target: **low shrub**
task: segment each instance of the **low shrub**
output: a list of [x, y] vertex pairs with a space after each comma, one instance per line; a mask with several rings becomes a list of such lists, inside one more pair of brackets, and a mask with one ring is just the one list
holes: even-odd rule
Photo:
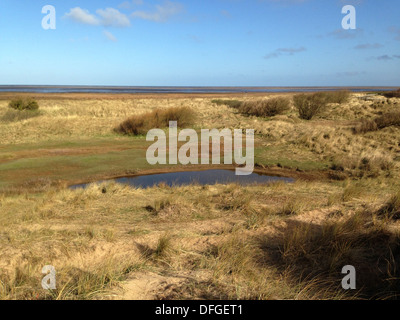
[[37, 101], [31, 98], [26, 99], [18, 98], [17, 98], [10, 101], [9, 106], [10, 108], [21, 111], [26, 110], [32, 110], [30, 111], [38, 110], [39, 108]]
[[348, 102], [349, 99], [351, 95], [351, 92], [347, 90], [340, 90], [336, 91], [332, 91], [322, 92], [320, 94], [324, 97], [325, 97], [327, 103], [336, 103], [340, 104]]
[[311, 120], [315, 116], [322, 112], [326, 107], [327, 99], [324, 93], [316, 93], [312, 94], [298, 94], [293, 97], [294, 104], [297, 109], [299, 113], [299, 118], [306, 120]]
[[400, 98], [400, 88], [397, 90], [386, 92], [382, 92], [381, 94], [387, 98]]
[[280, 114], [284, 113], [290, 109], [290, 100], [286, 98], [273, 98], [268, 100], [264, 100], [250, 101], [242, 103], [238, 110], [243, 114], [256, 116], [259, 117], [271, 117]]
[[10, 109], [1, 117], [1, 121], [8, 122], [13, 122], [25, 120], [36, 117], [41, 115], [41, 112], [38, 110], [16, 110]]
[[136, 116], [130, 117], [115, 128], [114, 127], [114, 131], [121, 134], [132, 135], [139, 135], [146, 134], [150, 130], [154, 128], [164, 128], [169, 126], [169, 121], [177, 121], [178, 127], [185, 127], [192, 124], [194, 121], [195, 115], [191, 108], [185, 107], [175, 107], [167, 109], [156, 109], [150, 112]]

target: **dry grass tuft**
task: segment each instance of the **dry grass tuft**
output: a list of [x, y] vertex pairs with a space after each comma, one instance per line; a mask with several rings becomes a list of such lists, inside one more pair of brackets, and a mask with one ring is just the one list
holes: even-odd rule
[[290, 100], [286, 98], [281, 98], [272, 98], [268, 100], [263, 100], [249, 101], [242, 103], [238, 109], [242, 114], [247, 115], [251, 115], [259, 117], [270, 117], [275, 116], [281, 114], [290, 110]]
[[172, 248], [172, 244], [171, 239], [172, 241], [172, 236], [169, 234], [167, 233], [163, 235], [158, 239], [156, 247], [154, 251], [154, 255], [158, 258], [164, 257], [168, 255], [171, 252]]
[[357, 285], [359, 297], [370, 298], [393, 298], [393, 295], [397, 295], [400, 276], [397, 266], [399, 258], [393, 254], [400, 251], [400, 238], [398, 234], [394, 234], [384, 225], [375, 223], [372, 217], [368, 214], [360, 212], [344, 220], [332, 222], [328, 222], [321, 226], [305, 225], [301, 224], [295, 227], [291, 232], [287, 232], [281, 250], [281, 261], [287, 268], [295, 273], [296, 277], [312, 279], [316, 277], [325, 279], [326, 283], [339, 286], [341, 268], [346, 265], [354, 265], [357, 270]]
[[163, 128], [168, 127], [170, 121], [177, 121], [178, 127], [185, 127], [190, 125], [194, 123], [194, 113], [191, 108], [185, 107], [173, 107], [166, 109], [156, 109], [151, 112], [136, 116], [131, 117], [126, 120], [114, 129], [114, 131], [121, 134], [132, 135], [142, 135], [146, 134], [150, 130], [156, 128]]
[[379, 216], [383, 216], [389, 219], [396, 220], [400, 219], [400, 191], [396, 194], [392, 195], [388, 201], [377, 211], [377, 215]]

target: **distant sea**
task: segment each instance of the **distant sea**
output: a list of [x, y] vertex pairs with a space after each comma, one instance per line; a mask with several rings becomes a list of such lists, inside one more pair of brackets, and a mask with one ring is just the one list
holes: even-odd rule
[[0, 92], [16, 92], [39, 93], [122, 93], [126, 93], [130, 94], [135, 93], [147, 93], [151, 94], [156, 93], [258, 93], [303, 92], [326, 91], [345, 89], [355, 92], [370, 91], [387, 91], [397, 89], [397, 87], [163, 87], [121, 86], [39, 86], [17, 85], [0, 85]]

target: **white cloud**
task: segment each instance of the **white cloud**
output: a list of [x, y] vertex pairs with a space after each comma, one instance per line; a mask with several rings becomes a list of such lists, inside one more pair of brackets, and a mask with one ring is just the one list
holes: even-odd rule
[[110, 32], [106, 30], [104, 30], [103, 33], [106, 37], [109, 40], [115, 42], [117, 41], [117, 38]]
[[170, 17], [179, 13], [183, 10], [183, 6], [181, 3], [175, 2], [167, 1], [162, 5], [157, 5], [156, 8], [155, 12], [136, 11], [132, 13], [131, 17], [138, 18], [158, 22], [163, 22], [167, 21]]
[[99, 9], [95, 12], [101, 17], [101, 24], [104, 26], [125, 27], [131, 26], [130, 25], [130, 21], [128, 17], [127, 16], [116, 9], [112, 8], [106, 8], [105, 10], [101, 9]]
[[79, 7], [71, 8], [69, 12], [65, 14], [65, 17], [79, 23], [91, 25], [99, 25], [100, 23], [99, 19], [93, 15], [89, 13], [90, 12]]
[[100, 25], [105, 26], [122, 27], [126, 27], [130, 26], [130, 21], [127, 16], [116, 9], [113, 8], [99, 9], [96, 12], [98, 16], [93, 15], [87, 10], [79, 7], [75, 7], [65, 14], [65, 17], [79, 23], [90, 25], [98, 26]]

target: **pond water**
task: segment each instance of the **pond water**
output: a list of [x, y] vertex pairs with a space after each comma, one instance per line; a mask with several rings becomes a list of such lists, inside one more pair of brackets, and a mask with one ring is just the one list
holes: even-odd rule
[[[128, 177], [113, 179], [118, 183], [127, 184], [136, 187], [145, 188], [152, 187], [158, 184], [163, 183], [169, 186], [178, 186], [194, 184], [205, 185], [222, 184], [237, 183], [241, 185], [259, 184], [263, 184], [276, 181], [294, 182], [294, 179], [290, 178], [264, 175], [256, 173], [246, 176], [241, 176], [235, 175], [235, 170], [205, 170], [203, 171], [194, 171], [176, 172]], [[72, 189], [85, 188], [89, 184], [80, 184], [69, 187]], [[99, 181], [100, 183], [105, 181]]]

